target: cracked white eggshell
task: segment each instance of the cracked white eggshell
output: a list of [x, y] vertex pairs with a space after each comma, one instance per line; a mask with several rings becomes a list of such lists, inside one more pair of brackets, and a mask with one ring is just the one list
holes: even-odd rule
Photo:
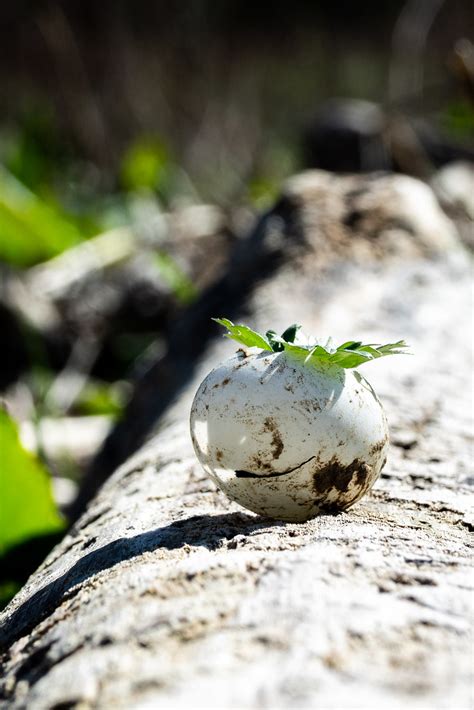
[[259, 352], [250, 354], [240, 350], [237, 354], [210, 372], [198, 388], [191, 409], [191, 435], [196, 455], [204, 469], [229, 498], [259, 515], [290, 521], [304, 521], [322, 512], [344, 510], [354, 503], [372, 487], [385, 462], [388, 439], [387, 423], [381, 404], [369, 383], [356, 371], [320, 364], [307, 364], [287, 353]]

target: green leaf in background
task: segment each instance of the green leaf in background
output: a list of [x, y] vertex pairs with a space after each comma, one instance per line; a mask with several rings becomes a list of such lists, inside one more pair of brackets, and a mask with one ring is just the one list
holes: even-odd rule
[[451, 103], [446, 107], [441, 116], [441, 120], [446, 131], [450, 133], [455, 138], [461, 140], [469, 140], [472, 136], [474, 132], [474, 110], [471, 102], [467, 100], [459, 100]]
[[6, 126], [4, 122], [0, 129], [0, 160], [15, 177], [31, 190], [41, 195], [43, 189], [52, 184], [58, 175], [62, 177], [69, 161], [73, 159], [69, 146], [64, 140], [56, 121], [54, 107], [49, 103], [39, 99], [39, 97], [25, 96], [25, 101], [15, 122]]
[[153, 190], [158, 188], [168, 179], [169, 175], [171, 162], [167, 149], [161, 141], [155, 138], [146, 138], [142, 137], [130, 145], [123, 158], [121, 169], [121, 177], [124, 188], [131, 191], [145, 189]]
[[14, 265], [26, 267], [53, 257], [81, 241], [82, 235], [74, 224], [66, 218], [52, 205], [48, 204], [27, 188], [3, 167], [0, 165], [0, 259]]
[[181, 304], [185, 305], [193, 301], [196, 297], [198, 292], [195, 286], [191, 280], [179, 266], [173, 258], [164, 251], [155, 253], [154, 258], [155, 263], [163, 279]]
[[0, 555], [13, 546], [29, 538], [61, 530], [64, 526], [64, 522], [58, 512], [53, 498], [48, 474], [37, 459], [21, 447], [15, 424], [5, 411], [0, 407]]
[[7, 604], [15, 595], [21, 587], [21, 583], [10, 580], [5, 582], [0, 582], [0, 610], [2, 610]]
[[93, 415], [108, 415], [115, 419], [119, 419], [123, 413], [127, 398], [127, 392], [126, 383], [110, 383], [90, 378], [79, 394], [73, 406], [72, 412], [76, 415], [88, 416]]
[[278, 180], [267, 177], [261, 176], [253, 179], [248, 183], [247, 187], [249, 199], [252, 205], [259, 210], [267, 208], [273, 204], [278, 196], [280, 188], [280, 183]]

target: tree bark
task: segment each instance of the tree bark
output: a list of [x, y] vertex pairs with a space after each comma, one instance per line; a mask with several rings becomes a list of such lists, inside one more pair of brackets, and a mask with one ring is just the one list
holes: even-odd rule
[[114, 472], [73, 528], [15, 598], [1, 617], [0, 640], [3, 650], [2, 696], [6, 707], [44, 709], [63, 708], [332, 707], [336, 708], [469, 707], [472, 652], [469, 539], [474, 523], [467, 496], [474, 481], [470, 472], [470, 262], [427, 187], [403, 177], [336, 178], [316, 171], [291, 180], [285, 191], [292, 219], [270, 213], [265, 223], [276, 244], [297, 222], [300, 235], [278, 269], [245, 299], [245, 321], [256, 327], [282, 329], [295, 320], [315, 334], [382, 342], [407, 338], [414, 355], [381, 360], [362, 368], [386, 407], [391, 433], [390, 458], [371, 493], [344, 514], [322, 516], [301, 525], [264, 520], [229, 502], [203, 473], [194, 456], [187, 428], [193, 393], [208, 370], [234, 351], [228, 341], [210, 338], [200, 357], [145, 445]]

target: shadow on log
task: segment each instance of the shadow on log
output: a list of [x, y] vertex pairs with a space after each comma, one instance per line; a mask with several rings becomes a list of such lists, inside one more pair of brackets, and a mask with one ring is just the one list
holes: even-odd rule
[[[194, 516], [132, 537], [120, 538], [104, 546], [87, 553], [63, 575], [43, 587], [23, 604], [0, 630], [0, 653], [20, 635], [27, 633], [61, 602], [74, 597], [74, 588], [99, 573], [107, 570], [120, 563], [160, 548], [171, 550], [180, 548], [187, 544], [202, 546], [212, 551], [218, 548], [222, 540], [229, 540], [239, 534], [247, 534], [269, 525], [268, 520], [241, 513], [226, 513], [219, 515], [210, 515]], [[98, 540], [90, 539], [83, 547], [84, 551]], [[273, 521], [270, 525], [286, 525]]]

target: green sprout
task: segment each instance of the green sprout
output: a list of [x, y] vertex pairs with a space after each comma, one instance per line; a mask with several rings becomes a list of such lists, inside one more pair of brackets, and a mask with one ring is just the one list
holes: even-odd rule
[[405, 349], [409, 347], [404, 340], [383, 345], [371, 343], [366, 345], [361, 341], [347, 341], [337, 347], [333, 345], [331, 337], [325, 344], [317, 343], [295, 343], [296, 335], [301, 326], [296, 324], [289, 326], [279, 337], [274, 330], [268, 330], [264, 336], [244, 325], [236, 325], [226, 318], [213, 318], [214, 321], [227, 329], [226, 336], [244, 346], [261, 348], [261, 350], [273, 352], [284, 352], [301, 359], [308, 364], [316, 362], [325, 363], [329, 365], [336, 365], [343, 368], [353, 368], [372, 360], [389, 355], [402, 354], [408, 354]]

